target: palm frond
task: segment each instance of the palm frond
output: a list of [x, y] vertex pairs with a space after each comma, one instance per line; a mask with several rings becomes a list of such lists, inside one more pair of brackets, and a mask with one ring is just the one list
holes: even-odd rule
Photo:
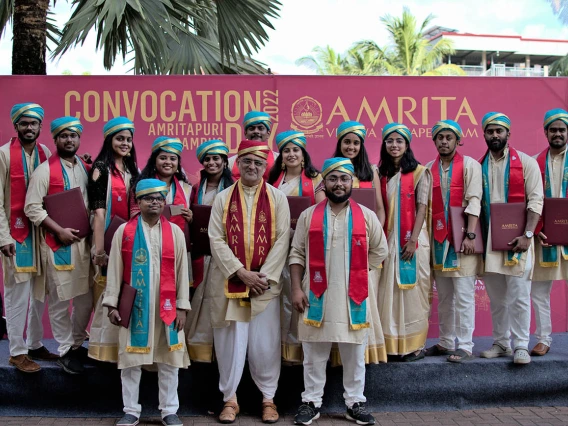
[[0, 0], [0, 37], [2, 37], [5, 31], [7, 23], [11, 23], [14, 10], [14, 0]]

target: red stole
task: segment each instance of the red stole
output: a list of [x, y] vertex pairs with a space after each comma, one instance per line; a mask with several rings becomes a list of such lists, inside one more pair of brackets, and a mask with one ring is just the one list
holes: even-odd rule
[[[160, 220], [162, 231], [159, 292], [160, 294], [160, 317], [166, 325], [170, 325], [176, 318], [176, 272], [174, 242], [173, 231], [170, 223], [162, 216]], [[138, 215], [126, 223], [122, 238], [123, 280], [127, 285], [131, 285], [131, 278], [133, 248], [138, 224], [138, 220], [143, 221], [142, 217]], [[170, 299], [171, 307], [165, 310], [166, 303], [166, 299]]]
[[[267, 159], [266, 159], [268, 164], [264, 174], [263, 177], [264, 180], [268, 179], [270, 171], [272, 168], [274, 164], [274, 156], [272, 151], [270, 150], [267, 155]], [[236, 158], [231, 171], [234, 179], [236, 180], [240, 178], [240, 173], [237, 165]]]
[[[356, 202], [350, 201], [352, 230], [351, 231], [351, 249], [348, 294], [351, 299], [359, 306], [368, 296], [368, 259], [365, 217], [361, 208]], [[325, 211], [328, 204], [327, 200], [318, 204], [314, 209], [308, 234], [309, 246], [310, 291], [318, 298], [327, 290], [327, 279], [325, 263], [324, 228]]]
[[[538, 155], [537, 160], [538, 165], [541, 173], [544, 193], [546, 198], [546, 167], [547, 155], [550, 148], [547, 148]], [[543, 219], [544, 209], [540, 216], [534, 233], [537, 235], [542, 231], [543, 225]], [[567, 192], [563, 197], [568, 198], [568, 187]], [[552, 174], [549, 178], [552, 179]]]
[[[432, 173], [433, 183], [432, 218], [434, 238], [437, 242], [442, 243], [447, 239], [451, 243], [453, 242], [452, 233], [448, 231], [451, 225], [449, 214], [447, 223], [445, 217], [445, 209], [440, 178], [440, 157], [438, 156], [431, 169]], [[457, 151], [452, 161], [452, 171], [450, 187], [450, 196], [449, 205], [461, 207], [464, 195], [464, 161], [462, 156]]]
[[[183, 187], [177, 178], [174, 175], [173, 180], [175, 187], [175, 193], [174, 198], [172, 204], [175, 205], [182, 205], [186, 208], [188, 208]], [[182, 215], [175, 216], [171, 216], [169, 221], [177, 225], [183, 230], [186, 225], [186, 221]]]
[[[401, 248], [405, 245], [413, 231], [416, 213], [414, 182], [414, 172], [410, 172], [405, 174], [401, 173], [400, 182], [400, 192], [399, 197], [400, 201], [399, 210], [400, 244]], [[388, 239], [388, 226], [389, 220], [388, 216], [390, 211], [389, 207], [387, 189], [387, 181], [386, 177], [381, 177], [381, 190], [386, 213], [385, 217], [384, 232]]]
[[[10, 233], [13, 238], [21, 244], [28, 237], [30, 228], [29, 221], [24, 213], [24, 209], [26, 193], [23, 189], [27, 187], [25, 177], [27, 172], [24, 168], [23, 159], [23, 148], [18, 138], [14, 137], [10, 143], [10, 204]], [[33, 151], [38, 150], [40, 164], [47, 160], [43, 145], [37, 143]], [[32, 154], [31, 161], [35, 160], [35, 155]], [[29, 181], [31, 176], [27, 176]]]
[[[518, 153], [515, 149], [509, 146], [509, 182], [507, 203], [517, 203], [524, 202], [525, 200], [524, 178], [522, 162]], [[479, 161], [482, 165], [487, 155], [490, 155], [489, 149]], [[486, 203], [490, 203], [489, 199]]]
[[363, 181], [357, 180], [357, 185], [352, 186], [355, 188], [373, 188], [373, 182], [371, 181]]
[[110, 216], [111, 218], [116, 215], [120, 217], [125, 220], [129, 220], [129, 209], [127, 192], [125, 183], [120, 172], [110, 172], [111, 186], [111, 209]]
[[[255, 195], [252, 211], [251, 224], [246, 214], [246, 205], [244, 199], [242, 184], [240, 180], [231, 187], [231, 193], [227, 199], [223, 220], [223, 225], [226, 229], [227, 243], [233, 253], [245, 267], [249, 271], [259, 271], [275, 241], [275, 224], [276, 226], [274, 203], [263, 179], [258, 186]], [[245, 298], [249, 296], [249, 288], [235, 276], [226, 283], [225, 294], [227, 298]], [[249, 245], [249, 235], [253, 237]]]
[[[306, 176], [303, 170], [300, 176], [301, 195], [299, 190], [297, 195], [303, 196], [310, 197], [312, 206], [315, 204], [315, 191], [313, 183], [313, 179]], [[274, 187], [278, 188], [285, 175], [284, 171], [282, 171], [278, 178], [273, 185]]]

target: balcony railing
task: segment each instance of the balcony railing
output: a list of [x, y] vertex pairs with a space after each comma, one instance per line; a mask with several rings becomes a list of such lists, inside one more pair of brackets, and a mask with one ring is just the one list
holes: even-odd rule
[[502, 64], [494, 64], [488, 69], [486, 71], [484, 66], [460, 65], [460, 68], [462, 68], [468, 76], [492, 76], [515, 77], [544, 77], [549, 75], [545, 72], [545, 68], [537, 67], [532, 68], [516, 67], [507, 67]]

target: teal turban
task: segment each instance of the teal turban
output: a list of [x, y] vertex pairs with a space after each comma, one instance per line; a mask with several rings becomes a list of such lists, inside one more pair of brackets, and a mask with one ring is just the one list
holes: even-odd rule
[[270, 117], [268, 113], [257, 111], [251, 111], [246, 113], [243, 120], [243, 126], [245, 130], [249, 127], [254, 125], [263, 124], [269, 131], [272, 125]]
[[553, 109], [546, 112], [544, 118], [544, 129], [547, 130], [550, 125], [555, 121], [560, 120], [568, 126], [568, 112], [563, 109], [557, 108], [558, 109]]
[[287, 143], [292, 143], [296, 145], [301, 148], [306, 149], [307, 142], [304, 133], [299, 131], [293, 130], [290, 130], [279, 133], [276, 137], [276, 142], [278, 147], [281, 152], [283, 148]]
[[348, 174], [354, 176], [355, 172], [354, 167], [350, 159], [345, 158], [341, 157], [336, 157], [325, 160], [323, 165], [323, 169], [321, 173], [322, 177], [324, 178], [333, 171], [337, 171]]
[[134, 134], [134, 124], [131, 120], [126, 117], [119, 116], [119, 117], [114, 118], [109, 121], [105, 124], [103, 128], [103, 132], [104, 138], [112, 134], [117, 133], [124, 130], [130, 130], [131, 133]]
[[44, 117], [44, 112], [43, 108], [39, 105], [35, 103], [21, 103], [13, 106], [11, 110], [11, 119], [14, 125], [21, 119], [19, 118], [23, 117], [34, 118], [42, 122]]
[[354, 121], [347, 121], [342, 123], [338, 126], [336, 134], [338, 140], [341, 140], [346, 134], [350, 133], [354, 133], [360, 138], [362, 143], [364, 143], [366, 135], [366, 130], [364, 125], [358, 122]]
[[152, 153], [158, 150], [160, 150], [180, 156], [183, 149], [183, 145], [179, 138], [173, 138], [166, 136], [161, 136], [156, 138], [151, 147]]
[[169, 190], [166, 183], [158, 179], [141, 179], [136, 186], [136, 190], [135, 194], [137, 199], [148, 194], [157, 193], [161, 194], [164, 198], [167, 196]]
[[463, 136], [463, 132], [459, 124], [452, 120], [441, 120], [434, 125], [432, 129], [432, 139], [435, 140], [438, 133], [442, 131], [447, 130], [452, 131], [456, 136], [459, 141]]
[[202, 163], [204, 158], [208, 155], [223, 155], [227, 156], [229, 152], [228, 146], [221, 140], [209, 140], [200, 145], [196, 150], [196, 154], [199, 162]]
[[79, 119], [69, 116], [65, 116], [56, 119], [51, 122], [51, 128], [50, 126], [51, 133], [53, 138], [56, 138], [59, 133], [66, 129], [75, 132], [80, 136], [83, 130], [83, 127]]
[[482, 121], [482, 127], [484, 131], [488, 125], [499, 125], [504, 127], [508, 130], [510, 130], [510, 119], [504, 114], [497, 112], [489, 112], [483, 116]]
[[403, 124], [394, 122], [387, 125], [383, 128], [382, 135], [382, 139], [384, 142], [391, 133], [395, 132], [399, 134], [410, 144], [412, 138], [412, 134], [409, 128]]

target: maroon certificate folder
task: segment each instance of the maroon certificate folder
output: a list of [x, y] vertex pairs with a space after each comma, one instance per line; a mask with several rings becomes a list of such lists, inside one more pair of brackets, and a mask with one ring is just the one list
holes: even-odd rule
[[192, 241], [191, 250], [192, 258], [195, 259], [204, 255], [211, 255], [211, 252], [208, 233], [208, 228], [211, 211], [211, 206], [207, 205], [192, 204], [193, 219], [190, 226], [191, 240]]
[[[451, 225], [451, 229], [453, 241], [453, 246], [456, 253], [460, 252], [462, 241], [464, 240], [467, 227], [468, 216], [465, 212], [465, 208], [457, 206], [450, 206], [449, 211]], [[484, 253], [484, 245], [480, 219], [478, 219], [474, 232], [476, 235], [474, 242], [475, 248], [473, 253], [480, 254]]]
[[[162, 213], [165, 218], [169, 220], [172, 216], [181, 215], [180, 209], [184, 206], [176, 205], [166, 205]], [[184, 233], [187, 251], [190, 251], [191, 245], [191, 241], [189, 224], [186, 221], [183, 229]]]
[[352, 199], [359, 204], [364, 206], [375, 212], [377, 211], [376, 192], [374, 188], [352, 188], [351, 199]]
[[490, 206], [491, 228], [491, 236], [492, 250], [497, 251], [508, 251], [512, 249], [512, 246], [507, 244], [514, 239], [524, 234], [526, 225], [526, 203], [492, 203]]
[[118, 312], [121, 319], [119, 325], [125, 328], [129, 327], [130, 320], [133, 307], [137, 293], [137, 289], [133, 287], [125, 282], [122, 282], [121, 289], [118, 302]]
[[75, 188], [50, 195], [46, 195], [43, 199], [44, 206], [49, 217], [57, 223], [60, 227], [75, 229], [79, 231], [76, 235], [80, 238], [86, 238], [91, 232], [89, 218], [83, 197], [80, 188]]
[[287, 196], [290, 211], [291, 225], [291, 229], [296, 229], [297, 221], [301, 213], [305, 210], [311, 206], [311, 198], [303, 196]]
[[119, 216], [115, 215], [112, 219], [108, 227], [105, 232], [104, 237], [104, 249], [108, 256], [111, 250], [112, 242], [113, 237], [117, 230], [120, 225], [121, 225], [127, 222]]
[[544, 198], [543, 221], [543, 232], [547, 237], [546, 243], [553, 245], [568, 245], [568, 198]]

